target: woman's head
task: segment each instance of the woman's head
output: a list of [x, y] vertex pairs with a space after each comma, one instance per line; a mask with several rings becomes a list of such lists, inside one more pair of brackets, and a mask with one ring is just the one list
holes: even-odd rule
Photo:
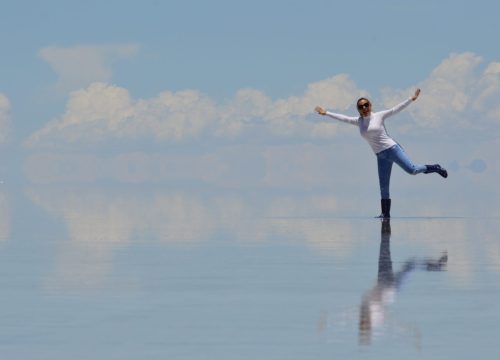
[[361, 116], [367, 116], [370, 114], [371, 110], [371, 104], [369, 100], [366, 98], [362, 97], [358, 99], [357, 104], [357, 109]]

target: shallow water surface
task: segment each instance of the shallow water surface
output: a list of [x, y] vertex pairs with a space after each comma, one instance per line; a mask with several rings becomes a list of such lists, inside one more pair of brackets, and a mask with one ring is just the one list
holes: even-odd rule
[[494, 359], [500, 347], [496, 338], [500, 316], [500, 244], [497, 238], [500, 228], [497, 219], [457, 217], [395, 217], [389, 221], [339, 216], [325, 197], [297, 198], [249, 199], [234, 195], [208, 195], [200, 193], [68, 191], [53, 193], [33, 189], [22, 195], [4, 196], [0, 224], [0, 280], [2, 287], [0, 314], [0, 353], [7, 359], [294, 359], [369, 358], [404, 359], [468, 359], [477, 355]]

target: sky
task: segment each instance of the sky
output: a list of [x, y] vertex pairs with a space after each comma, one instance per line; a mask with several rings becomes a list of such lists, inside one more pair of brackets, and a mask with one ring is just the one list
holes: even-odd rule
[[417, 87], [422, 88], [421, 98], [387, 124], [389, 133], [401, 143], [415, 162], [443, 164], [452, 174], [445, 184], [439, 177], [421, 179], [395, 174], [394, 190], [418, 197], [423, 192], [450, 200], [458, 192], [469, 199], [498, 199], [497, 182], [500, 166], [495, 154], [500, 148], [497, 123], [500, 119], [500, 51], [497, 45], [499, 3], [492, 1], [306, 1], [171, 1], [3, 1], [0, 17], [0, 40], [3, 47], [0, 59], [0, 135], [3, 182], [32, 184], [89, 183], [104, 181], [129, 184], [167, 184], [171, 187], [192, 182], [219, 188], [324, 191], [348, 198], [368, 194], [370, 201], [378, 197], [375, 157], [353, 127], [320, 117], [312, 112], [316, 105], [347, 114], [356, 114], [353, 104], [359, 96], [371, 97], [376, 111], [391, 107], [410, 96]]

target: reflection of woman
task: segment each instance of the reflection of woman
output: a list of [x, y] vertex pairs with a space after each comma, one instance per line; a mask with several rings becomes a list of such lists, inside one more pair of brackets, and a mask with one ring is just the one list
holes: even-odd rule
[[370, 343], [373, 330], [383, 324], [385, 315], [385, 308], [394, 301], [397, 290], [399, 290], [404, 280], [409, 273], [418, 266], [427, 271], [442, 271], [447, 262], [447, 257], [446, 253], [436, 260], [427, 260], [418, 261], [414, 259], [410, 259], [404, 263], [400, 271], [395, 273], [393, 272], [390, 248], [390, 241], [391, 231], [389, 218], [382, 221], [380, 249], [378, 268], [378, 276], [376, 285], [368, 292], [364, 296], [360, 307], [359, 336], [360, 343], [365, 345]]
[[392, 139], [388, 134], [386, 130], [384, 121], [389, 117], [401, 111], [418, 98], [421, 89], [417, 89], [413, 96], [391, 109], [373, 113], [370, 101], [365, 98], [360, 98], [357, 102], [357, 107], [360, 117], [350, 117], [345, 115], [329, 112], [318, 106], [314, 110], [321, 115], [326, 115], [343, 122], [358, 126], [361, 134], [368, 142], [377, 157], [382, 212], [380, 217], [385, 218], [390, 217], [391, 202], [389, 188], [392, 165], [395, 161], [405, 172], [414, 175], [421, 173], [437, 173], [445, 178], [448, 176], [447, 171], [438, 164], [432, 165], [418, 165], [413, 163], [406, 154], [401, 146]]

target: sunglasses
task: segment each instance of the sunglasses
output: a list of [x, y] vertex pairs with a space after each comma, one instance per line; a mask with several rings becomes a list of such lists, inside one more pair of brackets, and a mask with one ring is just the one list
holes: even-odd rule
[[365, 104], [361, 104], [357, 105], [358, 110], [367, 109], [370, 107], [370, 103], [363, 103]]

